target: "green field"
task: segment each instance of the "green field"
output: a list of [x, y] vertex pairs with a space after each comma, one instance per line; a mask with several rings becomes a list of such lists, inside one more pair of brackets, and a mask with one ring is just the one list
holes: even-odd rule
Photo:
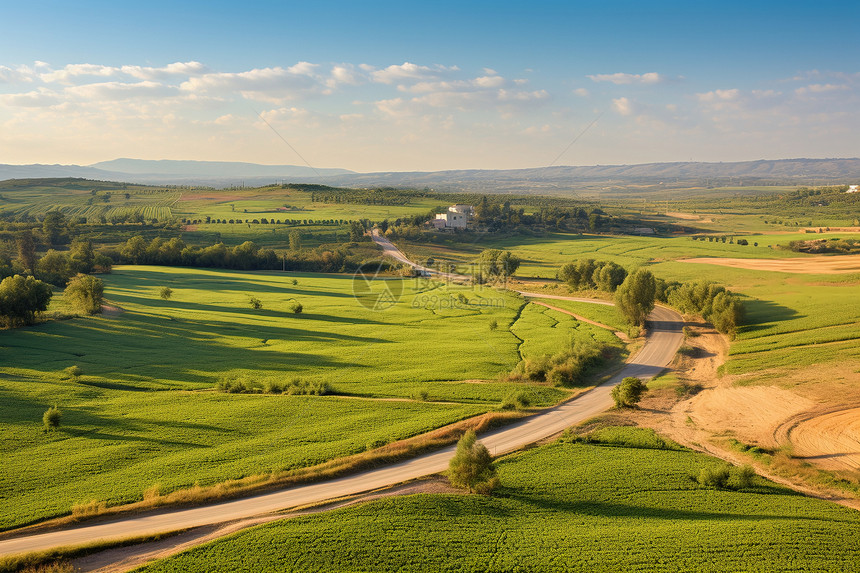
[[[746, 375], [746, 383], [772, 383], [775, 377], [800, 367], [814, 368], [818, 365], [839, 360], [840, 355], [849, 361], [848, 370], [855, 370], [860, 349], [860, 307], [857, 303], [856, 291], [860, 281], [860, 274], [800, 274], [732, 268], [713, 265], [679, 262], [679, 259], [699, 257], [766, 258], [808, 258], [808, 255], [768, 247], [800, 239], [846, 237], [840, 233], [759, 235], [750, 237], [751, 245], [695, 241], [687, 237], [620, 237], [561, 234], [556, 233], [541, 237], [511, 237], [488, 240], [478, 245], [467, 242], [458, 244], [454, 237], [441, 245], [409, 243], [405, 248], [419, 258], [430, 256], [446, 260], [471, 261], [485, 247], [509, 249], [524, 259], [517, 276], [553, 278], [562, 264], [582, 258], [613, 261], [630, 269], [644, 266], [663, 279], [681, 281], [709, 280], [721, 284], [743, 296], [748, 316], [730, 350], [731, 356], [724, 368], [726, 373]], [[622, 326], [609, 310], [598, 307], [592, 309], [578, 308], [576, 303], [549, 300], [545, 302], [616, 327]], [[816, 375], [812, 371], [807, 378], [815, 381]]]
[[421, 494], [380, 500], [311, 517], [299, 517], [251, 529], [143, 568], [146, 573], [162, 573], [199, 570], [232, 572], [339, 571], [756, 571], [851, 571], [860, 560], [856, 537], [860, 516], [856, 511], [800, 495], [757, 477], [750, 489], [734, 491], [700, 487], [694, 479], [703, 468], [719, 466], [722, 462], [704, 455], [682, 450], [648, 449], [662, 443], [644, 430], [604, 429], [602, 440], [634, 446], [557, 443], [507, 457], [498, 464], [503, 487], [495, 497]]
[[[27, 328], [0, 332], [0, 397], [7, 406], [0, 410], [3, 468], [0, 478], [1, 529], [69, 512], [73, 505], [94, 499], [111, 504], [140, 500], [147, 489], [159, 483], [164, 491], [306, 466], [366, 450], [368, 444], [398, 440], [495, 408], [513, 391], [525, 389], [533, 406], [548, 406], [569, 395], [567, 391], [545, 386], [494, 381], [523, 358], [553, 352], [577, 339], [619, 344], [611, 334], [502, 291], [404, 279], [373, 282], [373, 294], [386, 285], [403, 293], [396, 305], [383, 311], [363, 307], [352, 295], [352, 276], [223, 271], [129, 266], [104, 276], [107, 300], [124, 312], [90, 318], [50, 322]], [[328, 382], [335, 395], [313, 396], [225, 394], [212, 389], [226, 375], [261, 388], [268, 382]], [[40, 415], [54, 403], [64, 412], [59, 431], [43, 433]], [[417, 389], [427, 391], [428, 403], [411, 400]], [[287, 309], [296, 299], [305, 306], [298, 316]], [[260, 299], [264, 308], [255, 311], [249, 304], [250, 294]], [[157, 294], [164, 285], [174, 290], [167, 301]], [[82, 374], [71, 378], [62, 370], [77, 365]]]

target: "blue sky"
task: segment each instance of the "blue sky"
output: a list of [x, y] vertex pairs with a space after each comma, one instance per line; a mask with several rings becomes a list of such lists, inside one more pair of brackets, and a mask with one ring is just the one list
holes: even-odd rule
[[3, 3], [3, 32], [0, 36], [0, 163], [88, 163], [120, 157], [253, 161], [263, 163], [302, 163], [272, 131], [277, 130], [314, 166], [351, 168], [359, 171], [529, 167], [550, 164], [595, 117], [601, 118], [556, 163], [561, 164], [612, 164], [657, 161], [727, 161], [765, 158], [858, 156], [860, 60], [856, 30], [860, 21], [860, 6], [844, 2], [541, 2], [406, 3], [402, 2], [140, 2], [82, 2]]

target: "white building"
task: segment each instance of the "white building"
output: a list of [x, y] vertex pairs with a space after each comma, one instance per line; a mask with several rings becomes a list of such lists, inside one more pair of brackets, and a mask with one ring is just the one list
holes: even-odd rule
[[438, 214], [432, 222], [433, 226], [437, 229], [443, 229], [447, 228], [454, 229], [463, 229], [467, 228], [467, 224], [473, 213], [473, 207], [470, 205], [458, 205], [450, 205], [447, 212]]
[[847, 193], [860, 193], [860, 185], [849, 185], [849, 189], [848, 187]]

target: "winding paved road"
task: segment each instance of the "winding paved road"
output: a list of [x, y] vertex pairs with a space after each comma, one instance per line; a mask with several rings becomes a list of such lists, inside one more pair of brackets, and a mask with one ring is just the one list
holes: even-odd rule
[[[0, 541], [0, 556], [100, 541], [160, 533], [235, 520], [364, 492], [446, 470], [455, 450], [453, 446], [403, 462], [324, 482], [294, 487], [280, 491], [189, 509], [170, 509], [144, 516], [119, 518], [110, 522], [80, 526], [38, 534], [15, 537]], [[506, 453], [559, 433], [612, 407], [611, 388], [628, 375], [649, 380], [671, 362], [682, 341], [682, 317], [670, 309], [658, 307], [649, 316], [650, 334], [645, 344], [620, 372], [608, 381], [572, 400], [501, 429], [482, 434], [480, 439], [494, 455]], [[550, 298], [532, 293], [522, 293], [527, 296]], [[402, 261], [412, 264], [398, 251]], [[571, 296], [570, 300], [589, 301]]]

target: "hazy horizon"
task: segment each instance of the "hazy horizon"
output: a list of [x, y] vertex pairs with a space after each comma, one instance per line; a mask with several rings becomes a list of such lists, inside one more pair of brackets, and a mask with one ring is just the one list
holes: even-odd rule
[[90, 164], [122, 158], [241, 162], [348, 169], [359, 172], [530, 168], [548, 166], [624, 165], [660, 162], [727, 162], [766, 159], [857, 157], [859, 129], [857, 88], [860, 79], [850, 25], [860, 14], [859, 6], [834, 2], [818, 4], [762, 2], [752, 6], [736, 2], [707, 5], [667, 2], [646, 6], [631, 2], [591, 5], [549, 2], [527, 7], [517, 3], [416, 6], [387, 2], [359, 5], [335, 2], [288, 6], [277, 3], [149, 3], [132, 7], [92, 1], [72, 6], [9, 6], [5, 20], [14, 23], [0, 40], [0, 164]]

